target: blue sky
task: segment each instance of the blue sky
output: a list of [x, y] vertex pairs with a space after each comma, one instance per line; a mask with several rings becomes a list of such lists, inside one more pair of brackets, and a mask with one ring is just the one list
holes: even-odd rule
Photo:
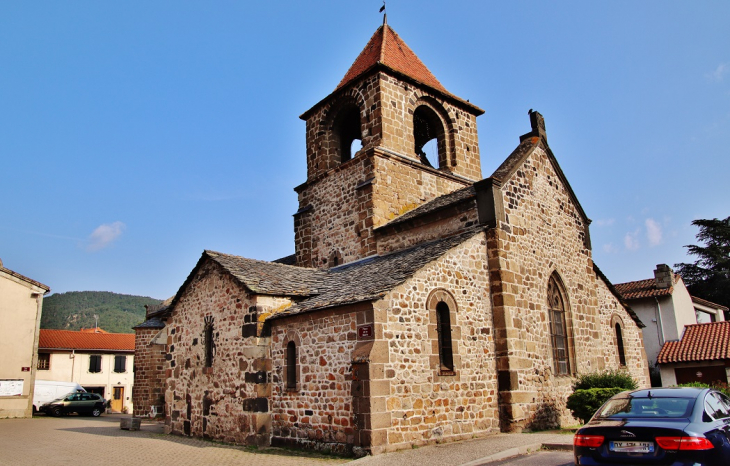
[[[379, 1], [332, 1], [300, 2], [85, 1], [1, 2], [0, 13], [0, 256], [5, 266], [50, 286], [53, 292], [96, 290], [164, 298], [174, 295], [205, 248], [269, 261], [294, 252], [292, 214], [298, 209], [294, 187], [306, 180], [304, 122], [297, 117], [332, 91], [382, 21]], [[651, 277], [655, 264], [688, 261], [684, 246], [695, 242], [692, 219], [730, 216], [728, 137], [730, 126], [730, 1], [566, 1], [452, 2], [392, 0], [387, 3], [388, 22], [449, 91], [485, 109], [478, 121], [483, 177], [489, 176], [517, 145], [519, 135], [529, 131], [529, 108], [544, 114], [550, 145], [590, 219], [594, 260], [614, 283]]]

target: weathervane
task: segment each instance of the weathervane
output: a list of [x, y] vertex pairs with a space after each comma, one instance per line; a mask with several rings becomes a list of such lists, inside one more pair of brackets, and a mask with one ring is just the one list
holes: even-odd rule
[[385, 26], [387, 19], [386, 4], [385, 0], [383, 0], [383, 4], [381, 8], [380, 6], [379, 12], [382, 13], [384, 13], [383, 19], [383, 23]]

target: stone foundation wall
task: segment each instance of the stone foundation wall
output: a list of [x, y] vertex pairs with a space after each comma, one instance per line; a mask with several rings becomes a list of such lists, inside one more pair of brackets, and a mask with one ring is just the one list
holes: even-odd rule
[[157, 407], [159, 415], [164, 415], [166, 383], [166, 346], [162, 344], [157, 344], [152, 341], [163, 329], [157, 328], [140, 328], [135, 330], [134, 377], [133, 402], [134, 416], [152, 416], [152, 406]]

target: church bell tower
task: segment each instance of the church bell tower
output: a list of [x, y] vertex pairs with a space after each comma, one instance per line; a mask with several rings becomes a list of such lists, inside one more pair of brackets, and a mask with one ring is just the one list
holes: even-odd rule
[[294, 216], [296, 265], [306, 267], [329, 268], [374, 255], [377, 250], [375, 230], [400, 215], [440, 196], [472, 184], [481, 179], [481, 172], [476, 119], [484, 110], [449, 93], [385, 20], [379, 27], [333, 92], [300, 116], [306, 123], [307, 181], [295, 188], [299, 198], [299, 209]]

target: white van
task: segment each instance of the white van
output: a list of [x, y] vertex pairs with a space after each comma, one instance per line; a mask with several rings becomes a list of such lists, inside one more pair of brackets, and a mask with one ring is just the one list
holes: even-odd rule
[[75, 382], [52, 381], [44, 380], [36, 380], [35, 384], [33, 402], [33, 411], [37, 412], [41, 405], [54, 400], [72, 392], [87, 392], [82, 386]]

